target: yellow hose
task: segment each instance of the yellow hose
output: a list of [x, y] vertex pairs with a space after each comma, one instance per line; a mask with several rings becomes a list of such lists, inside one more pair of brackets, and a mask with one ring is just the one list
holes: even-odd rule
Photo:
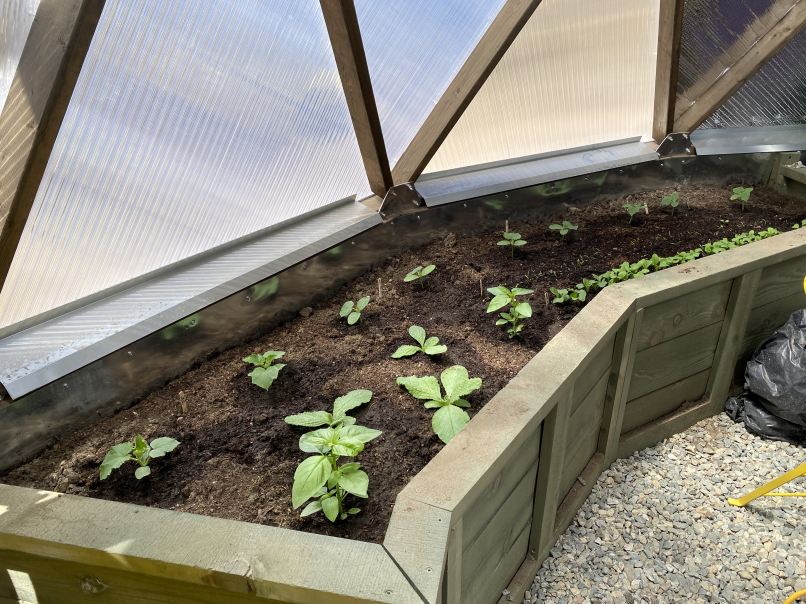
[[806, 596], [806, 589], [804, 589], [793, 594], [783, 603], [786, 604], [790, 604], [792, 603], [799, 598], [803, 596]]

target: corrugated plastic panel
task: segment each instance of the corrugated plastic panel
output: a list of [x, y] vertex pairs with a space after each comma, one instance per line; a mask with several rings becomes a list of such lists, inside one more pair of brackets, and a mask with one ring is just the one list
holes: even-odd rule
[[633, 137], [651, 135], [659, 4], [658, 0], [544, 0], [460, 119], [428, 166], [426, 172], [440, 171]]
[[798, 0], [687, 0], [685, 4], [680, 57], [676, 112], [677, 117], [689, 107], [728, 69], [777, 23]]
[[355, 0], [356, 8], [388, 155], [393, 167], [504, 4], [506, 0], [402, 0], [394, 2], [384, 2], [376, 0]]
[[806, 124], [806, 29], [792, 40], [748, 81], [711, 116], [699, 129], [797, 125]]
[[1, 0], [0, 5], [0, 111], [4, 105], [32, 24], [39, 4], [39, 0]]
[[67, 303], [352, 194], [368, 195], [369, 187], [319, 4], [314, 0], [179, 0], [175, 2], [108, 0], [53, 151], [0, 300], [0, 328]]

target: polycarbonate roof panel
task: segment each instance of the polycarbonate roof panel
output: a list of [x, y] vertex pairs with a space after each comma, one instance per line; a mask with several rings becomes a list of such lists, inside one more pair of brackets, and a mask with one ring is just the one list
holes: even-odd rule
[[794, 38], [701, 125], [699, 129], [799, 125], [806, 124], [806, 42], [806, 29]]
[[390, 165], [394, 166], [500, 10], [507, 0], [401, 0], [393, 2], [373, 0], [356, 0], [355, 3]]
[[1, 0], [0, 5], [0, 111], [4, 105], [32, 24], [39, 4], [39, 0]]
[[315, 0], [184, 0], [175, 2], [108, 0], [54, 148], [0, 300], [0, 327], [9, 325], [344, 197], [370, 192], [319, 3]]
[[726, 71], [737, 61], [776, 23], [781, 19], [798, 0], [687, 0], [685, 4], [681, 44], [676, 110], [677, 117], [689, 107]]
[[535, 12], [451, 132], [428, 166], [426, 172], [440, 171], [639, 136], [651, 136], [658, 23], [659, 0], [544, 0]]

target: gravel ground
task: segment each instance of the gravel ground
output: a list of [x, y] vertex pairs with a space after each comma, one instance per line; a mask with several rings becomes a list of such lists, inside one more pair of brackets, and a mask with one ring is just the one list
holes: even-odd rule
[[[543, 564], [523, 602], [660, 604], [672, 602], [782, 603], [794, 590], [805, 589], [806, 498], [784, 497], [761, 497], [743, 509], [727, 505], [727, 496], [738, 497], [806, 461], [804, 449], [755, 437], [721, 413], [651, 448], [614, 463], [599, 479], [589, 498]], [[777, 491], [805, 491], [802, 478]]]

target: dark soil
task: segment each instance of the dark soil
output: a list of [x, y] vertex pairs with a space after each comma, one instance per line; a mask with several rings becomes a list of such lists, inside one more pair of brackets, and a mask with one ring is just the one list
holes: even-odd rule
[[[295, 319], [251, 343], [220, 354], [123, 412], [67, 437], [30, 462], [3, 476], [6, 483], [271, 525], [381, 543], [398, 492], [444, 446], [431, 430], [432, 412], [396, 385], [397, 376], [436, 375], [453, 364], [465, 365], [471, 377], [482, 377], [483, 388], [469, 396], [471, 417], [501, 388], [579, 311], [579, 306], [545, 308], [545, 293], [549, 287], [573, 285], [592, 272], [601, 273], [627, 260], [633, 262], [656, 253], [665, 257], [726, 236], [771, 226], [783, 231], [806, 216], [801, 200], [783, 196], [763, 187], [756, 188], [745, 213], [730, 199], [731, 189], [678, 187], [681, 203], [673, 218], [659, 202], [672, 188], [583, 208], [571, 208], [564, 217], [580, 227], [564, 241], [544, 223], [510, 224], [529, 244], [517, 249], [512, 261], [509, 248], [497, 247], [501, 231], [464, 239], [452, 236], [407, 253], [349, 283], [333, 299], [317, 305], [310, 316]], [[302, 430], [287, 425], [282, 418], [301, 411], [332, 410], [333, 399], [355, 389], [373, 390], [373, 401], [354, 412], [359, 424], [384, 431], [357, 459], [370, 476], [369, 500], [345, 501], [362, 509], [360, 514], [333, 525], [320, 513], [304, 519], [290, 506], [294, 470], [306, 456], [297, 446]], [[97, 468], [110, 447], [140, 433], [148, 440], [165, 435], [182, 441], [176, 451], [152, 462], [152, 476], [136, 481], [133, 462], [126, 464], [101, 483]], [[521, 337], [511, 341], [486, 310], [488, 294], [481, 295], [480, 280], [485, 288], [501, 284], [533, 288], [534, 317], [527, 321]], [[243, 356], [272, 349], [287, 351], [280, 377], [267, 393], [252, 384]], [[390, 358], [399, 345], [412, 343], [406, 330], [415, 323], [449, 347], [447, 353], [431, 359], [422, 354], [401, 361]], [[350, 326], [338, 315], [342, 303], [371, 294], [362, 325]], [[417, 265], [437, 264], [422, 290], [417, 282], [403, 283], [403, 276]], [[630, 225], [622, 203], [649, 203], [650, 214], [638, 214]]]

